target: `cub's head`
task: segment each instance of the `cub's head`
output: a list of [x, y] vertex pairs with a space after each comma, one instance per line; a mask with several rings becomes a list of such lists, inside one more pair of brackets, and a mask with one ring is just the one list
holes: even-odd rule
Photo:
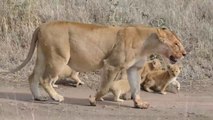
[[175, 33], [171, 31], [166, 28], [157, 28], [157, 34], [158, 38], [161, 42], [162, 44], [159, 51], [163, 55], [171, 61], [169, 62], [173, 64], [176, 63], [178, 59], [182, 59], [186, 54], [185, 48], [183, 46], [179, 38], [177, 37]]
[[180, 74], [180, 69], [179, 65], [175, 64], [174, 65], [170, 64], [167, 66], [168, 71], [171, 76], [176, 77]]
[[153, 68], [157, 70], [157, 69], [161, 69], [162, 68], [161, 63], [159, 59], [154, 59], [153, 61], [152, 59], [152, 64]]

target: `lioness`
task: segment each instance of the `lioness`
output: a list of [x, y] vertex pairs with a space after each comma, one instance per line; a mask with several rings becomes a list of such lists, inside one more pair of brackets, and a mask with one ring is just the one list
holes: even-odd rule
[[36, 100], [47, 100], [41, 96], [39, 89], [39, 82], [54, 101], [63, 101], [64, 97], [58, 94], [52, 86], [51, 82], [57, 79], [60, 73], [67, 64], [73, 69], [80, 72], [92, 71], [103, 67], [103, 61], [104, 59], [108, 60], [109, 64], [119, 69], [117, 69], [112, 71], [104, 72], [104, 78], [102, 82], [100, 91], [90, 100], [91, 105], [95, 105], [97, 99], [99, 99], [108, 91], [109, 87], [119, 71], [124, 68], [127, 69], [128, 79], [130, 83], [134, 104], [138, 108], [148, 108], [149, 104], [142, 101], [139, 95], [140, 90], [138, 69], [142, 67], [146, 59], [146, 57], [152, 53], [157, 53], [162, 55], [169, 59], [171, 63], [175, 63], [179, 59], [183, 58], [186, 54], [186, 52], [179, 38], [171, 31], [165, 28], [144, 27], [139, 25], [131, 26], [109, 26], [89, 24], [60, 21], [54, 21], [52, 22], [44, 23], [34, 31], [29, 53], [27, 57], [22, 64], [15, 69], [9, 72], [16, 72], [25, 66], [31, 58], [37, 44], [37, 58], [35, 67], [33, 73], [29, 78], [30, 88], [33, 95]]
[[143, 87], [145, 91], [150, 92], [155, 92], [149, 88], [153, 88], [153, 89], [158, 91], [162, 94], [166, 94], [166, 89], [168, 85], [172, 81], [176, 80], [176, 79], [180, 72], [179, 66], [176, 64], [174, 65], [168, 65], [167, 70], [161, 70], [153, 71], [147, 74], [147, 75], [144, 82], [143, 83]]
[[[71, 69], [70, 66], [67, 65], [67, 67], [66, 65], [59, 75], [59, 79], [62, 79], [69, 78], [75, 81], [76, 83], [75, 87], [76, 85], [76, 87], [80, 85], [83, 85], [85, 83], [83, 82], [82, 82], [78, 76], [79, 72], [77, 72]], [[53, 87], [57, 87], [59, 86], [54, 83], [58, 80], [56, 79], [52, 81], [52, 85]]]

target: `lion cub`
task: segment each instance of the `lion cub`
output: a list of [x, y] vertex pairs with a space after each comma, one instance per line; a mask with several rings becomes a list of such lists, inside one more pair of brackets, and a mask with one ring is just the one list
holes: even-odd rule
[[146, 62], [142, 68], [142, 69], [139, 70], [139, 74], [141, 75], [141, 83], [143, 83], [144, 79], [145, 81], [146, 76], [149, 72], [157, 70], [162, 69], [162, 67], [161, 63], [159, 59], [152, 59], [154, 60], [150, 60]]
[[161, 70], [153, 71], [147, 74], [147, 75], [143, 84], [143, 87], [145, 91], [149, 92], [153, 92], [153, 90], [149, 88], [154, 88], [154, 90], [158, 91], [162, 94], [166, 94], [166, 90], [165, 92], [167, 86], [168, 86], [170, 82], [176, 80], [176, 79], [180, 72], [180, 69], [178, 65], [176, 64], [174, 65], [169, 65], [167, 66], [167, 70]]
[[[127, 99], [126, 96], [126, 94], [130, 91], [130, 87], [126, 71], [125, 69], [121, 71], [120, 78], [119, 80], [113, 81], [112, 85], [110, 87], [108, 92], [112, 92], [114, 96], [114, 101], [121, 102], [125, 100], [123, 99]], [[147, 74], [149, 71], [161, 69], [161, 64], [159, 60], [158, 59], [154, 59], [154, 60], [149, 61], [144, 64], [144, 67], [141, 72], [140, 72], [142, 76], [148, 75]], [[105, 61], [104, 60], [104, 64], [107, 70], [108, 69], [114, 69], [114, 67], [110, 65]], [[104, 98], [100, 99], [103, 100], [103, 99]]]
[[85, 83], [83, 82], [82, 82], [78, 76], [79, 72], [77, 72], [73, 70], [67, 65], [60, 74], [58, 79], [57, 78], [56, 80], [52, 81], [52, 85], [53, 87], [57, 87], [59, 86], [55, 84], [57, 80], [60, 79], [70, 78], [71, 79], [75, 81], [76, 83], [76, 87], [80, 85], [83, 85]]
[[[109, 89], [106, 93], [106, 94], [110, 92], [112, 92], [112, 93], [114, 96], [114, 101], [119, 102], [125, 101], [123, 100], [124, 99], [126, 99], [126, 94], [129, 90], [130, 92], [130, 86], [127, 78], [127, 74], [126, 69], [120, 69], [122, 70], [118, 70], [120, 71], [117, 75], [117, 76], [113, 82], [112, 83], [111, 85], [110, 83]], [[104, 68], [107, 70], [105, 71], [109, 70], [113, 70], [118, 69], [108, 63], [107, 60], [104, 60]], [[103, 101], [104, 99], [102, 98], [99, 100]], [[119, 98], [122, 97], [123, 99], [121, 99]]]
[[121, 79], [116, 81], [113, 81], [113, 83], [110, 88], [109, 91], [113, 93], [114, 97], [114, 101], [120, 102], [124, 101], [124, 98], [126, 101], [127, 97], [126, 99], [126, 94], [130, 91], [130, 87], [129, 82], [127, 76], [126, 70], [122, 70], [121, 73]]

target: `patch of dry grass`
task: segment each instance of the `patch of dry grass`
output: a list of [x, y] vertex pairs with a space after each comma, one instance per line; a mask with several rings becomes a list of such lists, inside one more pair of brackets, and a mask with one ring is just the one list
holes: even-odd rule
[[[213, 4], [213, 0], [142, 0], [122, 0], [124, 1], [116, 0], [0, 0], [0, 27], [1, 25], [0, 34], [0, 70], [5, 69], [10, 69], [15, 67], [23, 61], [29, 49], [30, 41], [34, 30], [40, 23], [52, 20], [63, 20], [83, 22], [88, 23], [111, 24], [121, 25], [122, 24], [149, 24], [155, 26], [166, 26], [175, 31], [180, 37], [191, 52], [188, 55], [182, 62], [184, 67], [181, 75], [178, 79], [183, 80], [193, 80], [212, 79], [213, 67], [213, 61], [212, 57], [213, 53], [213, 12], [212, 8]], [[17, 73], [13, 78], [20, 80], [26, 80], [26, 78], [32, 71], [34, 60], [29, 63], [29, 65], [20, 72]], [[89, 74], [81, 74], [84, 76], [94, 77], [93, 73]]]

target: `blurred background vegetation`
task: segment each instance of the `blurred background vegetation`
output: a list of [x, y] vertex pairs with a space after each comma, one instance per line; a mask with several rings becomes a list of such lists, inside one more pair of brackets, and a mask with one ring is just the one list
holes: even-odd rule
[[[53, 20], [63, 20], [90, 23], [117, 25], [134, 24], [148, 24], [156, 27], [165, 26], [176, 32], [181, 39], [187, 50], [190, 51], [186, 57], [182, 62], [183, 68], [182, 72], [178, 80], [183, 82], [190, 80], [212, 80], [213, 76], [213, 8], [213, 0], [1, 0], [0, 3], [0, 70], [11, 69], [19, 65], [25, 58], [28, 52], [33, 31], [39, 26], [39, 24]], [[0, 76], [1, 78], [22, 81], [26, 81], [33, 68], [35, 60], [35, 54], [34, 59], [22, 70], [14, 75]], [[81, 73], [82, 79], [92, 81], [89, 85], [96, 85], [99, 78], [100, 71], [95, 72]]]

